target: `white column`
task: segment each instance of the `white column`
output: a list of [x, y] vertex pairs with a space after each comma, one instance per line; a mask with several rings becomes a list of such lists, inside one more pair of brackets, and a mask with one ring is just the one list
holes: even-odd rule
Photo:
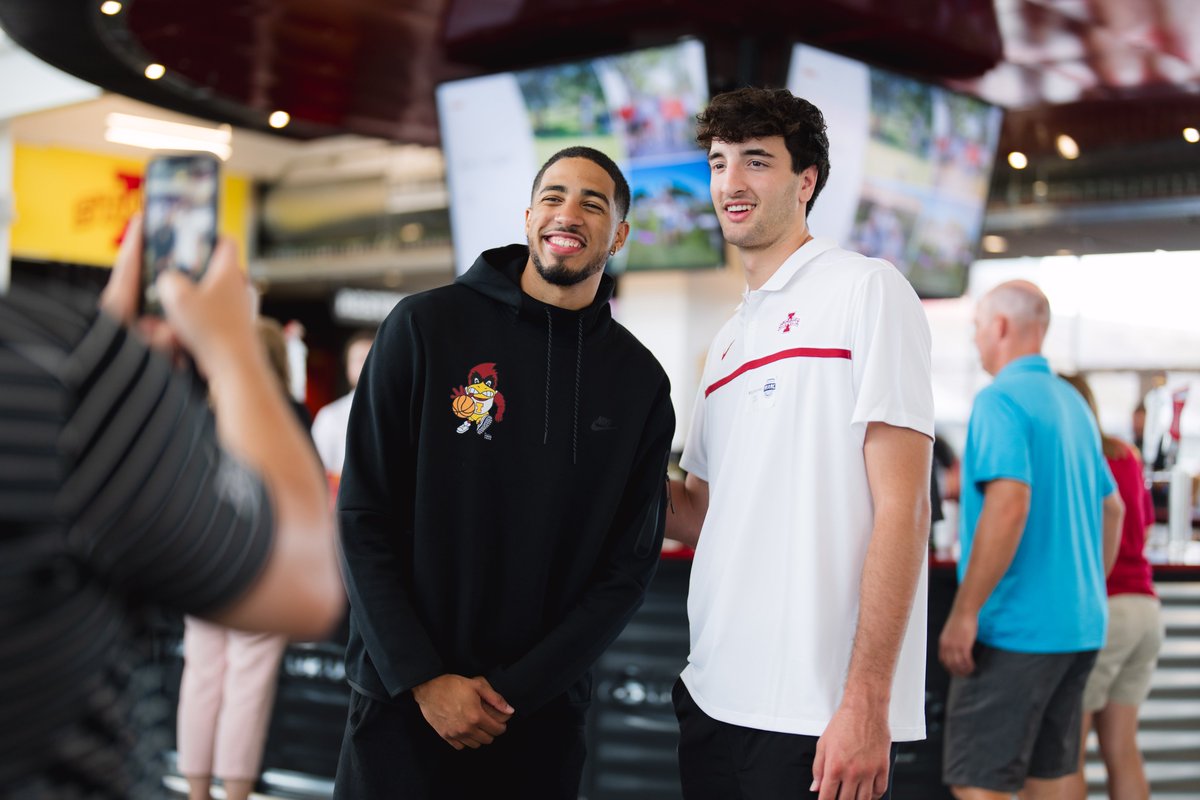
[[690, 426], [693, 405], [702, 373], [704, 360], [712, 339], [740, 302], [745, 277], [739, 265], [713, 270], [626, 273], [622, 277], [615, 315], [659, 359], [671, 382], [671, 395], [676, 414], [676, 431], [672, 449], [681, 450]]

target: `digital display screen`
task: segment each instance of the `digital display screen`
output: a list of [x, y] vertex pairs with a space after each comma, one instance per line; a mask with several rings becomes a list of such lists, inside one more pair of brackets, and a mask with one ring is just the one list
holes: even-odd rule
[[437, 102], [451, 198], [451, 222], [457, 272], [464, 272], [483, 250], [525, 240], [523, 222], [534, 176], [544, 161], [563, 147], [588, 145], [610, 156], [621, 168], [631, 188], [630, 236], [626, 247], [610, 262], [610, 271], [718, 267], [723, 261], [723, 242], [709, 196], [706, 154], [695, 144], [695, 116], [709, 100], [704, 50], [699, 42], [692, 41], [558, 65], [449, 82], [437, 87]]
[[814, 103], [825, 115], [830, 143], [830, 177], [808, 220], [814, 235], [833, 237], [845, 248], [890, 261], [905, 274], [921, 297], [954, 297], [965, 292], [967, 269], [976, 256], [1001, 121], [1002, 110], [983, 101], [805, 45], [794, 46], [787, 82], [789, 91]]

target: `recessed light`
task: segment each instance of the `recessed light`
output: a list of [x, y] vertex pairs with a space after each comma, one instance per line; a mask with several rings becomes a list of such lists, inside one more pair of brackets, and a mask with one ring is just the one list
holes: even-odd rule
[[111, 16], [120, 13], [123, 7], [121, 3], [114, 0], [107, 0], [100, 5], [100, 13]]
[[1018, 170], [1026, 168], [1028, 165], [1028, 160], [1025, 154], [1019, 151], [1013, 151], [1008, 154], [1007, 160], [1011, 167]]
[[268, 119], [268, 122], [271, 127], [279, 129], [288, 125], [290, 121], [290, 116], [286, 111], [278, 110], [271, 113]]
[[985, 235], [982, 240], [982, 246], [985, 252], [994, 254], [998, 254], [1006, 252], [1008, 248], [1008, 243], [1005, 237], [998, 235]]
[[157, 80], [161, 78], [165, 75], [165, 68], [162, 64], [154, 63], [146, 65], [144, 72], [145, 77], [151, 80]]
[[1200, 130], [1194, 127], [1186, 127], [1183, 131], [1183, 138], [1189, 143], [1195, 143], [1200, 142]]
[[1059, 153], [1064, 159], [1073, 160], [1077, 158], [1080, 154], [1080, 149], [1076, 141], [1066, 133], [1057, 135], [1056, 142], [1056, 147]]

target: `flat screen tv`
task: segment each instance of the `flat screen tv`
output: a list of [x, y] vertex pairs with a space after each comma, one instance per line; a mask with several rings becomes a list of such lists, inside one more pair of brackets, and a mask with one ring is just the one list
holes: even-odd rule
[[835, 238], [845, 247], [893, 262], [908, 278], [921, 297], [957, 297], [965, 291], [967, 269], [976, 256], [1003, 112], [984, 101], [805, 45], [794, 46], [787, 81], [789, 91], [814, 103], [825, 114], [830, 142], [830, 177], [809, 218], [814, 234]]
[[558, 65], [447, 82], [437, 88], [437, 103], [450, 192], [450, 211], [456, 270], [463, 273], [483, 250], [524, 239], [523, 220], [534, 175], [548, 157], [565, 146], [588, 145], [608, 154], [622, 169], [631, 186], [630, 240], [610, 265], [610, 271], [718, 267], [723, 261], [723, 242], [710, 199], [706, 155], [694, 144], [695, 116], [709, 100], [703, 44], [686, 39], [680, 43]]

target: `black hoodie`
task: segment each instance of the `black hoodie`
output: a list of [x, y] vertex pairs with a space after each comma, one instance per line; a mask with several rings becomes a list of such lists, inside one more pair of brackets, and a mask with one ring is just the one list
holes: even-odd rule
[[382, 324], [353, 399], [338, 508], [351, 615], [346, 667], [352, 687], [377, 699], [393, 698], [441, 674], [482, 675], [524, 717], [567, 690], [572, 701], [590, 696], [590, 667], [636, 611], [657, 564], [664, 527], [664, 478], [675, 423], [666, 374], [649, 351], [609, 315], [612, 281], [605, 275], [593, 304], [578, 312], [543, 304], [520, 291], [519, 278], [529, 255], [525, 245], [486, 251], [456, 284], [405, 298]]

